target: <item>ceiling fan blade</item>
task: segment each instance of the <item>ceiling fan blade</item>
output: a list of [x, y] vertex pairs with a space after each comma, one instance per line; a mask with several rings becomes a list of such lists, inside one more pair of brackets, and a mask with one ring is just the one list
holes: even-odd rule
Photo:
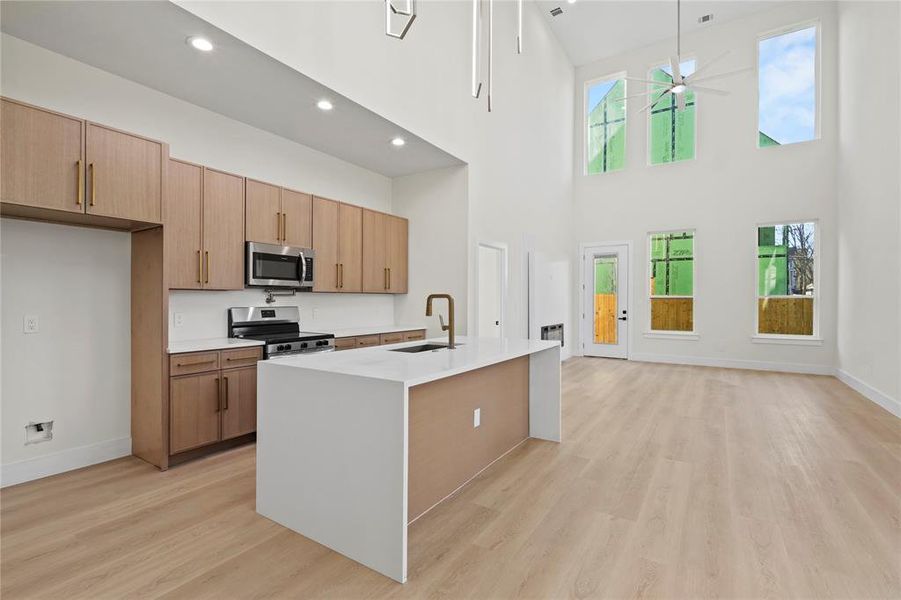
[[728, 91], [705, 87], [701, 86], [697, 86], [691, 83], [688, 88], [689, 90], [698, 92], [715, 94], [716, 95], [726, 96], [730, 94]]
[[696, 83], [702, 83], [735, 75], [755, 69], [751, 66], [750, 66], [739, 69], [717, 74], [697, 79], [692, 75], [689, 79], [689, 83], [693, 84]]
[[686, 76], [686, 79], [692, 78], [696, 78], [700, 73], [707, 71], [710, 67], [718, 62], [732, 51], [727, 50], [717, 56], [709, 62], [701, 66], [695, 70], [695, 72], [688, 76]]
[[682, 112], [685, 108], [685, 93], [681, 93], [676, 95], [677, 105], [677, 109]]
[[670, 82], [664, 82], [651, 80], [647, 79], [630, 77], [623, 77], [624, 80], [646, 83], [661, 86], [665, 86], [669, 87], [673, 84]]
[[645, 112], [650, 109], [660, 101], [666, 94], [670, 93], [669, 89], [665, 90], [659, 95], [651, 102], [640, 110], [639, 112]]
[[680, 69], [679, 57], [670, 57], [670, 63], [672, 74], [673, 81], [676, 83], [680, 83], [682, 80]]

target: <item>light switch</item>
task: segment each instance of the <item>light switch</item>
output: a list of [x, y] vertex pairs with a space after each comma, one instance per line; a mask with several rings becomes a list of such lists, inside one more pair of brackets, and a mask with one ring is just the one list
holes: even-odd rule
[[39, 333], [39, 317], [36, 315], [26, 315], [23, 320], [23, 327], [24, 333], [29, 334]]
[[182, 327], [184, 324], [184, 314], [182, 313], [174, 313], [173, 318], [174, 323], [174, 327]]
[[473, 427], [476, 428], [480, 426], [480, 408], [478, 408], [474, 410], [473, 421]]

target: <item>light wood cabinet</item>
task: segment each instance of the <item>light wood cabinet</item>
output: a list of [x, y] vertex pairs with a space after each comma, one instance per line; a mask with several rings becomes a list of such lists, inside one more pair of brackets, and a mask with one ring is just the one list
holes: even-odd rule
[[205, 168], [203, 188], [203, 256], [204, 268], [203, 287], [207, 289], [232, 290], [244, 288], [244, 179], [238, 176]]
[[339, 292], [339, 272], [340, 268], [338, 246], [339, 218], [339, 202], [313, 196], [313, 229], [312, 246], [316, 254], [314, 272], [314, 282], [313, 291], [322, 292]]
[[336, 338], [335, 343], [335, 347], [336, 351], [348, 350], [356, 347], [356, 337], [343, 337], [341, 338]]
[[256, 428], [256, 395], [257, 373], [256, 366], [246, 367], [221, 371], [222, 383], [221, 440], [225, 440], [254, 432]]
[[393, 332], [392, 333], [380, 334], [380, 345], [394, 344], [404, 342], [404, 332]]
[[377, 335], [361, 336], [356, 337], [356, 347], [359, 348], [377, 346], [381, 344], [380, 335], [376, 334]]
[[364, 292], [387, 293], [407, 293], [408, 233], [408, 223], [406, 219], [363, 208], [362, 229], [362, 283]]
[[84, 213], [84, 121], [2, 98], [0, 102], [0, 200], [6, 203], [80, 213]]
[[396, 332], [391, 332], [353, 337], [346, 337], [336, 338], [335, 343], [335, 347], [336, 351], [349, 350], [351, 349], [398, 343], [425, 339], [425, 329], [418, 329]]
[[306, 248], [312, 248], [312, 195], [288, 189], [282, 187], [281, 194], [282, 232], [282, 241], [285, 245]]
[[243, 178], [182, 161], [169, 159], [166, 192], [166, 247], [169, 287], [173, 289], [244, 289], [244, 199]]
[[246, 204], [245, 213], [246, 225], [245, 240], [250, 241], [273, 244], [281, 244], [281, 225], [282, 221], [281, 204], [281, 191], [279, 187], [269, 184], [249, 179], [246, 182]]
[[155, 223], [161, 223], [163, 175], [163, 162], [168, 152], [162, 143], [88, 122], [86, 128], [87, 195], [86, 210], [88, 214]]
[[219, 440], [220, 414], [219, 400], [220, 396], [220, 378], [218, 370], [210, 373], [173, 377], [170, 381], [170, 437], [170, 455], [213, 443]]
[[339, 290], [343, 292], [362, 292], [362, 214], [363, 210], [361, 207], [339, 203], [339, 230], [338, 238], [339, 244], [338, 253], [340, 269]]

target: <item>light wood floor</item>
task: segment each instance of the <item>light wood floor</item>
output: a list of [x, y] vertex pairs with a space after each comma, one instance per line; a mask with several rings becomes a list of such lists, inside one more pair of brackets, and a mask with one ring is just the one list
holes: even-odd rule
[[1, 491], [3, 600], [22, 598], [302, 598], [439, 597], [456, 598], [671, 597], [795, 597], [832, 598], [901, 597], [901, 422], [832, 378], [576, 358], [564, 366], [565, 442], [561, 445], [529, 440], [457, 495], [415, 523], [410, 534], [410, 581], [403, 587], [254, 513], [254, 448], [246, 447], [160, 473], [135, 458], [123, 459]]

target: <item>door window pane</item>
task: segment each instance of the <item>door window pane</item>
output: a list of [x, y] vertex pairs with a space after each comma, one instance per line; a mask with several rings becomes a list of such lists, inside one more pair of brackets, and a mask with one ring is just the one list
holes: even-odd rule
[[589, 84], [587, 92], [587, 174], [595, 174], [618, 170], [624, 168], [625, 148], [625, 131], [626, 105], [624, 100], [626, 85], [625, 79], [613, 79]]
[[594, 336], [596, 344], [617, 344], [617, 280], [618, 256], [594, 257]]
[[759, 97], [758, 145], [762, 148], [812, 140], [816, 138], [816, 62], [817, 26], [810, 26], [805, 28], [760, 40], [758, 47]]
[[650, 295], [651, 331], [693, 331], [694, 242], [694, 232], [690, 231], [658, 233], [650, 235]]
[[758, 227], [757, 255], [758, 267], [757, 285], [758, 289], [758, 334], [813, 335], [814, 324], [815, 270], [815, 223], [793, 223]]
[[[651, 164], [660, 164], [695, 158], [695, 123], [696, 115], [695, 96], [693, 92], [685, 91], [685, 108], [679, 111], [676, 98], [673, 94], [665, 94], [650, 110], [650, 140], [649, 144]], [[672, 73], [668, 64], [651, 70], [649, 79], [668, 84], [672, 84]], [[688, 60], [680, 62], [680, 70], [683, 76], [687, 76], [695, 71], [695, 60]], [[660, 94], [653, 94], [650, 98], [656, 98]]]

